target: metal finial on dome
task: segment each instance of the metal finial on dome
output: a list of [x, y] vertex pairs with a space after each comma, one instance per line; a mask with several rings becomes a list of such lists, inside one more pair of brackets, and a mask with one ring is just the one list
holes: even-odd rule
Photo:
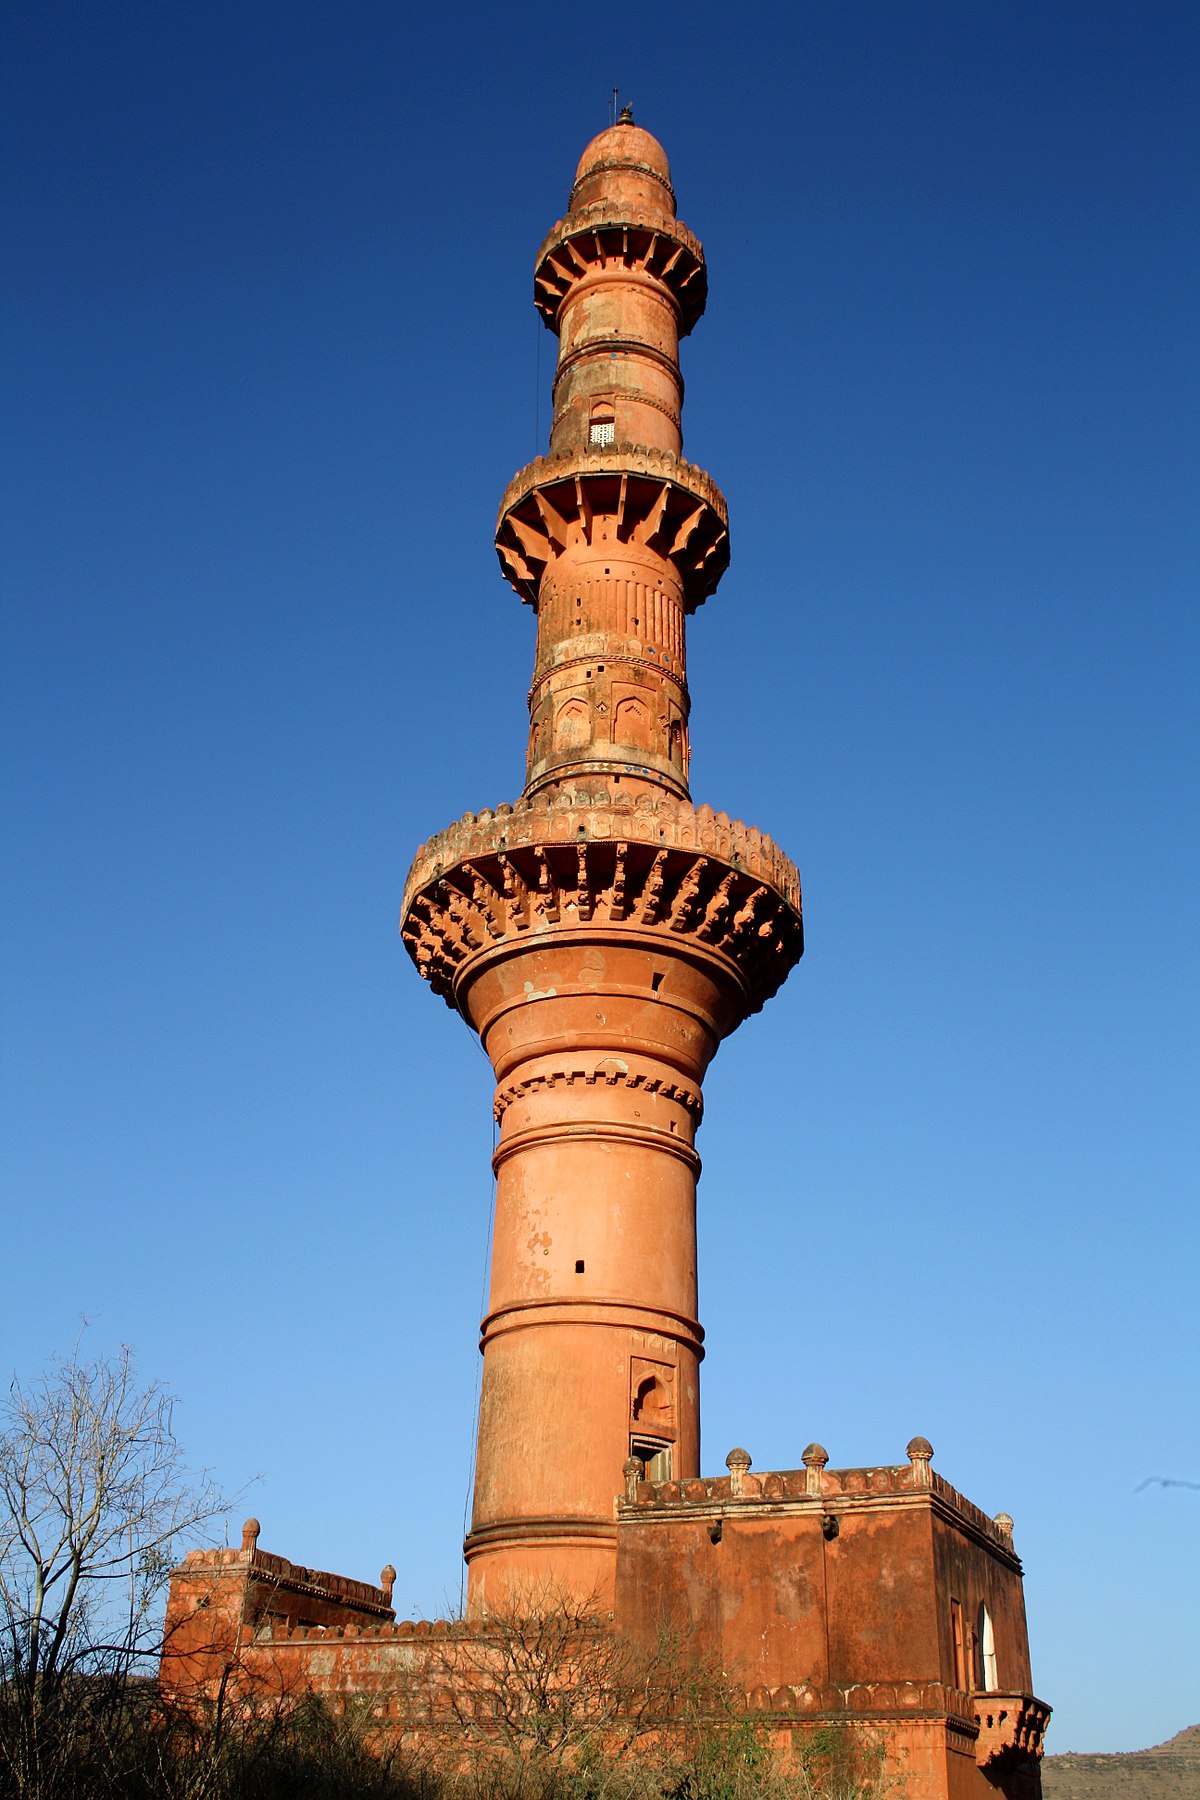
[[622, 108], [615, 122], [617, 124], [635, 124], [630, 104], [626, 103]]

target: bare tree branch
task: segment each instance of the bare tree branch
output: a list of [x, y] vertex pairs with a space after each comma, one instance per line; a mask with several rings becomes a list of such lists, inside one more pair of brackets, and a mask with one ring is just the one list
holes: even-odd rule
[[67, 1753], [62, 1727], [67, 1693], [86, 1694], [89, 1731], [106, 1729], [101, 1702], [106, 1695], [119, 1710], [129, 1699], [131, 1678], [149, 1665], [159, 1646], [159, 1606], [171, 1566], [189, 1542], [207, 1533], [227, 1506], [208, 1475], [190, 1473], [172, 1429], [172, 1397], [160, 1383], [140, 1384], [128, 1347], [111, 1357], [87, 1356], [82, 1332], [69, 1357], [57, 1360], [28, 1386], [14, 1378], [0, 1409], [0, 1606], [3, 1610], [0, 1656], [0, 1763], [22, 1795], [53, 1794], [57, 1756]]

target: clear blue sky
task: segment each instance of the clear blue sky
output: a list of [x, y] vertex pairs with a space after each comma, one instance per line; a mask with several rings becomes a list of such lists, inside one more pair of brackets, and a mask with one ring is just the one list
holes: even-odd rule
[[695, 796], [768, 829], [801, 866], [809, 951], [778, 999], [724, 1048], [708, 1079], [701, 1206], [706, 1469], [744, 1442], [760, 1468], [792, 1467], [815, 1436], [838, 1464], [899, 1461], [913, 1432], [931, 1437], [939, 1469], [988, 1511], [1010, 1510], [1026, 1567], [1036, 1689], [1056, 1706], [1052, 1749], [1138, 1748], [1200, 1717], [1195, 1546], [1200, 1516], [1200, 1475], [1196, 1389], [1197, 447], [1195, 166], [1198, 9], [1191, 3], [466, 6], [206, 2], [6, 6], [5, 1171], [0, 1367], [32, 1372], [91, 1314], [99, 1346], [127, 1340], [175, 1390], [188, 1449], [232, 1487], [262, 1472], [248, 1499], [271, 1550], [368, 1579], [390, 1558], [406, 1614], [457, 1599], [489, 1197], [490, 1075], [477, 1043], [416, 978], [395, 931], [402, 882], [416, 844], [457, 815], [519, 793], [534, 621], [500, 580], [490, 536], [500, 492], [545, 438], [554, 344], [531, 307], [532, 259], [616, 86], [669, 149], [682, 212], [710, 257], [710, 311], [685, 347], [687, 451], [729, 495], [734, 563], [691, 629]]

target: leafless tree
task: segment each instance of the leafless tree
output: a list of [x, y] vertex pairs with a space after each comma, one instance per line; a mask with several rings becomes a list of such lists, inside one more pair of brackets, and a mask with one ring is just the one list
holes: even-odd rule
[[109, 1732], [127, 1729], [130, 1709], [144, 1704], [144, 1682], [160, 1646], [160, 1603], [170, 1570], [184, 1544], [223, 1515], [226, 1505], [207, 1476], [189, 1473], [172, 1427], [173, 1397], [158, 1382], [141, 1383], [127, 1347], [111, 1357], [86, 1355], [82, 1333], [69, 1358], [59, 1360], [28, 1386], [14, 1379], [0, 1413], [0, 1763], [20, 1797], [69, 1793], [68, 1770], [79, 1757], [81, 1732], [93, 1746]]
[[[651, 1646], [624, 1639], [593, 1601], [580, 1601], [561, 1589], [546, 1588], [524, 1594], [482, 1620], [450, 1624], [402, 1705], [434, 1768], [437, 1790], [449, 1800], [699, 1800], [882, 1800], [896, 1784], [884, 1772], [881, 1743], [871, 1734], [827, 1727], [802, 1734], [786, 1753], [772, 1740], [766, 1719], [746, 1712], [743, 1689], [699, 1651], [689, 1631], [665, 1622]], [[424, 1717], [411, 1704], [420, 1692], [428, 1709]]]
[[470, 1800], [545, 1800], [566, 1794], [629, 1800], [670, 1791], [670, 1763], [685, 1711], [711, 1716], [725, 1707], [727, 1687], [694, 1657], [684, 1635], [664, 1628], [653, 1646], [638, 1645], [621, 1636], [593, 1602], [547, 1586], [518, 1596], [480, 1621], [453, 1624], [437, 1645], [423, 1687], [432, 1715], [417, 1725], [424, 1743], [434, 1746], [446, 1790]]

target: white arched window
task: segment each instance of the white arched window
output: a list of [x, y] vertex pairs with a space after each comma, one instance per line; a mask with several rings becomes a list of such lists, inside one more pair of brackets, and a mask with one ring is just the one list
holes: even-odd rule
[[997, 1664], [993, 1624], [986, 1604], [980, 1603], [978, 1622], [978, 1636], [979, 1680], [983, 1692], [996, 1692], [998, 1687]]

